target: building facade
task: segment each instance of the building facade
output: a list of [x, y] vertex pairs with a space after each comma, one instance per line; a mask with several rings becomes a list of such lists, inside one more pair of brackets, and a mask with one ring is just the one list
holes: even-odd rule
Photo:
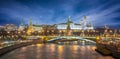
[[[81, 31], [90, 30], [94, 30], [94, 28], [91, 22], [86, 22], [86, 16], [84, 16], [84, 20], [81, 20], [79, 24], [75, 23], [73, 23], [70, 19], [70, 17], [69, 17], [67, 22], [65, 23], [63, 23], [57, 24], [57, 28], [60, 34], [61, 33], [64, 35], [66, 35], [66, 33], [71, 32], [71, 34], [74, 34], [80, 32], [81, 34]], [[70, 30], [69, 31], [67, 30], [68, 28], [68, 26]]]
[[18, 27], [16, 25], [12, 24], [6, 24], [4, 27], [5, 31], [9, 32], [12, 31], [18, 30]]

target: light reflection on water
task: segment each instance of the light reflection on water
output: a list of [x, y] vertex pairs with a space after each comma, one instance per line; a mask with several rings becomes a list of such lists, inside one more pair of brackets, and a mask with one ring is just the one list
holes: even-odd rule
[[61, 44], [64, 45], [62, 44], [74, 45], [95, 45], [95, 43], [88, 42], [84, 41], [66, 41], [64, 42], [59, 42], [56, 44]]
[[63, 58], [62, 54], [63, 56], [63, 48], [65, 47], [61, 46], [58, 46], [58, 51], [57, 49], [58, 53], [58, 59], [59, 59]]
[[73, 45], [67, 44], [69, 43], [68, 41], [66, 45], [66, 43], [64, 44], [40, 44], [32, 45], [25, 47], [20, 48], [10, 52], [0, 57], [0, 59], [113, 59], [112, 57], [108, 56], [103, 56], [96, 52], [95, 50], [96, 46], [94, 45], [78, 45], [80, 44], [76, 45], [72, 44]]

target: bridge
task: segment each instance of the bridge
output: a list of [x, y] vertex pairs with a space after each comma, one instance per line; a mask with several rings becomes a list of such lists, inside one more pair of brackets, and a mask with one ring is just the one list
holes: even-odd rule
[[97, 43], [96, 42], [88, 39], [82, 38], [84, 37], [76, 36], [59, 36], [54, 38], [53, 38], [47, 41], [48, 42], [50, 42], [58, 40], [64, 40], [65, 39], [69, 41], [71, 39], [81, 40], [86, 41], [93, 43]]

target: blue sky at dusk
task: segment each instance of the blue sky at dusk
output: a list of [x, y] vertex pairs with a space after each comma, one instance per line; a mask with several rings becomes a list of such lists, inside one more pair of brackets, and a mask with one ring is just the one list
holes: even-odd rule
[[92, 22], [94, 26], [102, 26], [106, 24], [111, 26], [120, 27], [120, 0], [0, 0], [0, 25], [9, 24], [7, 23], [11, 24], [9, 23], [18, 24], [16, 25], [20, 24], [20, 23], [23, 18], [24, 23], [27, 24], [28, 24], [30, 19], [34, 20], [33, 21], [33, 24], [53, 24], [62, 23], [67, 21], [68, 16], [71, 16], [71, 20], [75, 23], [80, 23], [80, 20], [82, 20], [84, 15], [88, 16], [87, 17], [87, 21], [88, 21]]

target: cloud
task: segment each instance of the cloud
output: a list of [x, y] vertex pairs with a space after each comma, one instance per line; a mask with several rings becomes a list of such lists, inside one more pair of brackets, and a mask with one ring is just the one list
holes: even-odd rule
[[[79, 20], [76, 20], [76, 22], [79, 22], [79, 20], [83, 19], [83, 17], [85, 15], [87, 16], [87, 21], [90, 21], [93, 22], [95, 25], [99, 25], [99, 24], [104, 25], [104, 24], [111, 24], [111, 25], [113, 24], [114, 25], [114, 23], [116, 23], [116, 22], [113, 22], [115, 20], [115, 18], [119, 18], [120, 17], [120, 12], [117, 12], [117, 10], [120, 10], [120, 7], [119, 6], [120, 6], [120, 4], [114, 5], [106, 9], [102, 9], [103, 8], [103, 6], [101, 6], [95, 9], [89, 10], [87, 12], [86, 11], [83, 12], [74, 16], [74, 18], [73, 19], [79, 19]], [[104, 6], [107, 5], [105, 4]], [[102, 9], [102, 10], [101, 10]]]
[[[80, 20], [84, 18], [83, 17], [85, 14], [87, 17], [87, 21], [89, 21], [93, 22], [94, 25], [97, 25], [102, 24], [100, 25], [108, 24], [115, 25], [119, 24], [120, 22], [120, 15], [119, 17], [120, 13], [120, 6], [119, 8], [120, 4], [119, 3], [120, 1], [116, 3], [116, 0], [115, 2], [110, 0], [109, 1], [105, 0], [97, 0], [93, 1], [89, 0], [12, 0], [10, 1], [4, 0], [0, 2], [0, 13], [3, 14], [8, 15], [4, 17], [7, 17], [3, 19], [6, 20], [1, 23], [6, 23], [7, 18], [10, 18], [8, 19], [13, 21], [11, 22], [15, 22], [19, 24], [21, 23], [19, 22], [23, 19], [26, 24], [29, 24], [29, 20], [32, 19], [34, 24], [50, 24], [66, 22], [69, 15], [70, 17], [71, 15], [71, 20], [76, 23], [79, 23]], [[4, 15], [0, 17], [0, 21], [1, 20]], [[115, 24], [116, 22], [117, 24]]]

